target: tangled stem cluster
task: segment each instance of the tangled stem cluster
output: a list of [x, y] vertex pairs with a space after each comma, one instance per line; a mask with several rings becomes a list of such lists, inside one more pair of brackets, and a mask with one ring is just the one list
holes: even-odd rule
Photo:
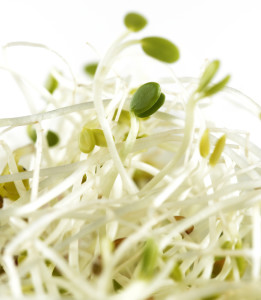
[[[173, 73], [167, 78], [158, 78], [158, 83], [142, 81], [139, 86], [133, 86], [131, 78], [117, 75], [113, 68], [120, 54], [129, 46], [140, 44], [146, 54], [165, 63], [174, 63], [179, 57], [178, 48], [168, 40], [158, 37], [150, 37], [139, 40], [124, 40], [132, 33], [141, 30], [147, 23], [145, 18], [135, 13], [126, 15], [125, 21], [128, 31], [114, 42], [101, 61], [86, 70], [95, 76], [86, 84], [81, 84], [73, 74], [70, 78], [57, 71], [52, 72], [45, 87], [33, 84], [7, 65], [1, 65], [1, 69], [10, 73], [22, 89], [25, 84], [36, 90], [46, 102], [46, 109], [23, 117], [0, 119], [0, 144], [5, 154], [5, 162], [0, 179], [0, 293], [1, 299], [76, 299], [111, 300], [130, 299], [134, 300], [231, 299], [258, 299], [261, 294], [260, 282], [261, 252], [260, 205], [261, 197], [261, 149], [249, 138], [250, 132], [246, 129], [222, 125], [222, 112], [215, 120], [207, 113], [214, 110], [216, 115], [229, 108], [222, 104], [230, 101], [236, 108], [234, 115], [240, 110], [249, 118], [249, 109], [253, 112], [252, 117], [258, 121], [260, 106], [247, 97], [226, 86], [229, 76], [216, 83], [211, 83], [219, 67], [219, 61], [210, 62], [205, 68], [199, 79], [174, 77]], [[10, 146], [9, 135], [23, 126], [25, 134], [25, 143], [14, 148]], [[43, 45], [16, 42], [3, 46], [5, 51], [14, 46], [31, 46], [49, 49]], [[65, 106], [65, 99], [70, 102]]]

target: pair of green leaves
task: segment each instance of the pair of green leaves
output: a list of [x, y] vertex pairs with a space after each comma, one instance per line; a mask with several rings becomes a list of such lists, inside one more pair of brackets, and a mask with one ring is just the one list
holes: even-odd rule
[[199, 98], [201, 99], [202, 98], [211, 96], [222, 90], [227, 84], [230, 79], [230, 76], [228, 75], [221, 80], [217, 83], [213, 85], [210, 85], [211, 82], [218, 70], [220, 66], [220, 62], [217, 60], [213, 60], [215, 61], [210, 62], [206, 68], [201, 78], [197, 89], [196, 92], [200, 94]]
[[[224, 133], [224, 135], [220, 137], [216, 143], [213, 151], [209, 159], [209, 164], [213, 167], [217, 164], [220, 158], [225, 146], [226, 140], [226, 136]], [[207, 128], [204, 132], [201, 138], [199, 147], [200, 153], [203, 158], [205, 158], [209, 155], [210, 149], [209, 129]]]
[[[140, 43], [144, 52], [148, 55], [158, 60], [168, 63], [172, 63], [176, 62], [179, 58], [180, 54], [179, 55], [179, 50], [176, 45], [164, 38], [160, 37], [154, 37], [147, 37], [140, 40]], [[124, 24], [129, 30], [133, 32], [137, 32], [143, 29], [147, 24], [147, 20], [141, 15], [137, 13], [131, 12], [126, 15], [124, 19]], [[97, 69], [98, 63], [96, 62], [85, 64], [84, 69], [85, 73], [92, 77], [94, 76]], [[54, 77], [50, 77], [48, 86], [49, 86], [48, 90], [52, 93], [58, 85], [58, 83]]]
[[79, 142], [78, 140], [79, 147], [81, 152], [85, 153], [89, 153], [94, 149], [95, 145], [102, 147], [106, 147], [108, 145], [107, 144], [103, 131], [100, 129], [92, 129], [85, 127], [84, 126], [79, 136]]
[[130, 109], [137, 117], [142, 118], [148, 117], [157, 111], [164, 103], [165, 99], [165, 94], [161, 93], [161, 89], [159, 84], [155, 82], [149, 82], [138, 88], [138, 89], [133, 96], [130, 105]]
[[[53, 147], [57, 145], [59, 142], [59, 136], [54, 132], [50, 130], [48, 130], [46, 136], [47, 142], [49, 147]], [[37, 139], [37, 136], [36, 131], [33, 127], [32, 125], [28, 125], [27, 128], [27, 133], [30, 139], [35, 143]]]
[[[158, 37], [147, 37], [140, 40], [141, 45], [144, 52], [148, 55], [158, 60], [168, 63], [173, 63], [179, 59], [179, 51], [176, 45], [164, 38]], [[130, 31], [137, 32], [143, 29], [147, 24], [147, 20], [141, 15], [137, 13], [131, 13], [127, 14], [124, 19], [124, 24]]]

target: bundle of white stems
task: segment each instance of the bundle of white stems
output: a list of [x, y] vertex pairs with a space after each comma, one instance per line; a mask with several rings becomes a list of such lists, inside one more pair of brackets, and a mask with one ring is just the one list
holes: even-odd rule
[[[237, 111], [246, 112], [246, 124], [250, 117], [258, 119], [260, 108], [255, 102], [232, 88], [225, 88], [213, 98], [207, 98], [192, 107], [187, 104], [198, 84], [198, 78], [176, 78], [173, 72], [165, 78], [156, 79], [166, 96], [165, 105], [149, 118], [141, 119], [132, 118], [130, 122], [118, 122], [122, 110], [129, 111], [129, 104], [132, 96], [133, 82], [131, 77], [121, 76], [113, 70], [114, 64], [123, 49], [119, 46], [126, 33], [112, 46], [99, 65], [94, 79], [81, 84], [63, 58], [43, 45], [21, 42], [7, 44], [3, 48], [7, 54], [10, 48], [23, 46], [44, 48], [63, 60], [72, 76], [66, 76], [55, 70], [51, 74], [60, 83], [52, 95], [45, 88], [34, 83], [3, 62], [0, 67], [5, 72], [10, 73], [23, 91], [29, 88], [37, 92], [46, 103], [45, 110], [35, 112], [29, 97], [28, 104], [32, 111], [32, 115], [0, 119], [1, 132], [0, 141], [10, 173], [0, 176], [0, 183], [14, 182], [19, 196], [16, 202], [4, 197], [0, 215], [0, 299], [64, 299], [121, 300], [164, 299], [168, 300], [195, 299], [256, 299], [261, 295], [260, 279], [261, 253], [260, 203], [261, 199], [261, 148], [255, 145], [248, 130], [222, 127], [222, 106], [217, 103], [232, 102]], [[107, 147], [96, 146], [89, 154], [81, 153], [78, 142], [80, 131], [88, 122], [102, 129], [107, 142]], [[213, 166], [199, 153], [200, 140], [206, 128], [209, 128], [211, 152], [221, 135], [226, 134], [226, 145], [217, 164]], [[139, 276], [144, 248], [147, 240], [155, 240], [158, 250], [154, 274], [148, 280]], [[38, 138], [35, 144], [25, 135], [24, 144], [11, 148], [9, 136], [18, 129], [33, 124]], [[47, 128], [55, 128], [61, 142], [56, 146], [49, 149], [45, 136]], [[215, 105], [219, 106], [217, 113], [218, 126], [205, 111]], [[18, 172], [18, 164], [25, 167], [25, 172]], [[29, 179], [29, 190], [24, 185], [25, 179]]]

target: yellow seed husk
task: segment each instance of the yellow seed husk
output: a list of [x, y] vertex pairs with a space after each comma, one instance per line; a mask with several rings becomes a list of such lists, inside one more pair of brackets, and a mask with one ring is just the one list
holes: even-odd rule
[[205, 158], [209, 155], [210, 149], [209, 133], [209, 129], [207, 128], [204, 132], [201, 138], [199, 147], [200, 149], [200, 155], [204, 158]]
[[226, 140], [226, 135], [224, 134], [217, 142], [213, 151], [210, 157], [209, 162], [209, 163], [212, 167], [216, 165], [218, 162], [224, 149]]

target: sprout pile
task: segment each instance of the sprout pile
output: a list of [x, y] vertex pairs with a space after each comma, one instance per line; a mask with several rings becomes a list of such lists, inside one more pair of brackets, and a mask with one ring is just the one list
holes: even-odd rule
[[[61, 55], [43, 45], [26, 42], [15, 42], [2, 46], [6, 53], [13, 47], [37, 47], [50, 51], [63, 61], [71, 76], [64, 75], [61, 70], [52, 70], [44, 86], [33, 84], [15, 70], [4, 64], [0, 68], [12, 75], [21, 89], [26, 86], [37, 91], [46, 104], [45, 108], [26, 116], [0, 119], [1, 133], [0, 141], [3, 163], [0, 179], [0, 299], [21, 299], [168, 300], [260, 299], [261, 235], [260, 219], [261, 185], [261, 148], [254, 143], [247, 125], [250, 121], [259, 121], [261, 107], [248, 97], [227, 86], [229, 75], [214, 81], [220, 65], [219, 60], [207, 61], [197, 78], [179, 78], [174, 75], [175, 63], [180, 58], [179, 47], [163, 37], [151, 36], [138, 39], [130, 38], [147, 25], [147, 19], [136, 13], [128, 13], [123, 21], [127, 29], [111, 46], [100, 60], [84, 66], [86, 82], [79, 81]], [[122, 75], [115, 71], [115, 64], [121, 60], [129, 47], [136, 48], [138, 54], [156, 67], [160, 64], [166, 72], [166, 76], [142, 78], [132, 72]], [[22, 127], [25, 137], [23, 143], [15, 146], [10, 139], [21, 132]], [[242, 120], [240, 129], [232, 122], [238, 113]], [[222, 123], [229, 110], [232, 127]]]

